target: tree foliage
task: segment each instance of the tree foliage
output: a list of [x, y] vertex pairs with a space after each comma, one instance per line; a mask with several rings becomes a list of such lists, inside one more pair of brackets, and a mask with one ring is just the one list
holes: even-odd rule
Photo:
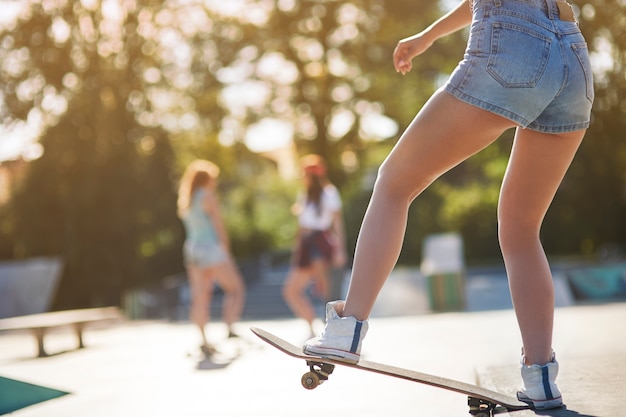
[[5, 119], [14, 122], [41, 117], [43, 156], [30, 163], [28, 174], [12, 201], [15, 257], [61, 255], [66, 263], [56, 303], [64, 307], [118, 302], [121, 291], [139, 281], [143, 259], [160, 254], [182, 237], [173, 211], [175, 199], [169, 176], [175, 158], [164, 130], [158, 124], [141, 121], [150, 108], [144, 101], [146, 84], [141, 72], [150, 59], [142, 50], [144, 43], [138, 32], [140, 10], [131, 6], [116, 8], [77, 2], [32, 3], [25, 8], [15, 30], [3, 35], [3, 45], [10, 45], [7, 55], [19, 55], [3, 74], [6, 109]]

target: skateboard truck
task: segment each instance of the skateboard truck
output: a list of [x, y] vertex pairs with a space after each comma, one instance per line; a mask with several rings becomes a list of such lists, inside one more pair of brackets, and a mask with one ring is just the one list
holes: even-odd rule
[[302, 386], [307, 389], [311, 390], [315, 388], [328, 379], [329, 375], [334, 371], [335, 365], [327, 363], [313, 361], [308, 359], [306, 362], [309, 367], [310, 371], [304, 374], [301, 379]]
[[469, 412], [472, 416], [477, 417], [492, 417], [496, 408], [496, 404], [477, 398], [469, 396], [468, 399]]

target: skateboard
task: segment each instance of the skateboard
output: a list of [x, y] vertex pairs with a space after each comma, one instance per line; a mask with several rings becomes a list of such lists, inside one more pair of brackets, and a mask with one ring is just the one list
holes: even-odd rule
[[303, 353], [302, 349], [264, 330], [257, 328], [251, 328], [252, 332], [267, 343], [290, 356], [304, 360], [309, 367], [309, 371], [302, 376], [301, 383], [304, 388], [311, 390], [328, 380], [336, 365], [348, 367], [390, 376], [440, 388], [463, 394], [468, 396], [469, 413], [476, 417], [491, 417], [497, 413], [526, 409], [531, 409], [529, 405], [513, 397], [494, 391], [464, 382], [427, 374], [399, 367], [362, 360], [355, 364], [333, 359], [313, 356]]

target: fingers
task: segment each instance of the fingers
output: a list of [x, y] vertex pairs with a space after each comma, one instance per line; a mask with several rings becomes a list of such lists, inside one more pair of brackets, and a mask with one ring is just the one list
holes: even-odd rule
[[412, 67], [412, 58], [416, 55], [414, 42], [409, 41], [406, 39], [402, 39], [404, 40], [399, 41], [394, 51], [393, 58], [395, 70], [403, 75], [411, 71]]
[[395, 48], [393, 56], [394, 66], [396, 70], [404, 75], [412, 70], [412, 59], [428, 50], [432, 44], [432, 42], [429, 37], [421, 33], [411, 37], [400, 40]]
[[403, 45], [399, 45], [394, 52], [393, 60], [396, 72], [400, 73], [404, 75], [411, 70], [412, 66], [412, 62], [410, 57], [409, 52]]
[[412, 61], [410, 60], [406, 60], [402, 59], [404, 60], [400, 60], [398, 65], [397, 72], [399, 72], [403, 75], [411, 71], [412, 67]]

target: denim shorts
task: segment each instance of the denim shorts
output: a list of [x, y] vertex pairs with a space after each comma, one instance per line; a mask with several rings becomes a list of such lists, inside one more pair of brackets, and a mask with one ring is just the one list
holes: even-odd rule
[[227, 255], [222, 246], [217, 243], [209, 242], [200, 242], [186, 241], [184, 245], [183, 252], [185, 265], [191, 265], [206, 268], [222, 263], [227, 260]]
[[[589, 126], [591, 109], [594, 97], [593, 80], [587, 45], [573, 17], [560, 12], [556, 0], [475, 0], [473, 7], [473, 18], [467, 47], [463, 58], [444, 87], [447, 92], [463, 101], [507, 118], [525, 128], [546, 133], [560, 133], [584, 129]], [[569, 7], [565, 2], [559, 6]]]

